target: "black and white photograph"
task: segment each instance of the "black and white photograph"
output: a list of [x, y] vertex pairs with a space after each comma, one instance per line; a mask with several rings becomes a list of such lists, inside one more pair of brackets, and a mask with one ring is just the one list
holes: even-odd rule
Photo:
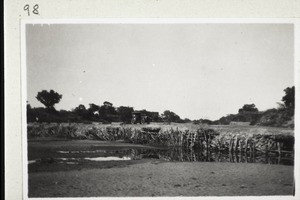
[[287, 22], [245, 22], [186, 20], [135, 20], [69, 21], [57, 20], [32, 22], [28, 20], [22, 24], [22, 87], [23, 123], [23, 171], [24, 196], [29, 198], [104, 197], [200, 197], [295, 196], [295, 191], [295, 48], [295, 24]]

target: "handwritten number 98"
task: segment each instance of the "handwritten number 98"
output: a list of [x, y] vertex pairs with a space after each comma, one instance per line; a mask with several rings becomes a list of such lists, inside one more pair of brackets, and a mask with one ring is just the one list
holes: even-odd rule
[[[38, 8], [39, 10], [39, 5], [37, 4], [36, 3], [33, 7], [32, 13], [36, 15], [39, 15], [39, 11]], [[28, 16], [30, 16], [30, 6], [27, 4], [26, 4], [23, 9], [25, 10], [23, 11], [27, 11]]]

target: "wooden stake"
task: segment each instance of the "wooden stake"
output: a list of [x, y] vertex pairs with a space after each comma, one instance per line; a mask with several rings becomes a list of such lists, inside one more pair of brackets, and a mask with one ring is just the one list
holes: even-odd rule
[[280, 142], [277, 142], [278, 154], [281, 155], [281, 146]]

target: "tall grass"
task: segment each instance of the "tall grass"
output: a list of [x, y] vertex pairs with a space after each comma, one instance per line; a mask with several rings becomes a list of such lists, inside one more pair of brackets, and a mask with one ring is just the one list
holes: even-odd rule
[[150, 145], [157, 146], [179, 146], [200, 148], [208, 150], [232, 151], [235, 152], [239, 151], [262, 152], [276, 151], [280, 152], [284, 150], [293, 151], [294, 141], [294, 131], [290, 129], [263, 127], [241, 126], [202, 126], [191, 124], [175, 124], [167, 125], [161, 124], [139, 125], [113, 125], [91, 124], [81, 124], [69, 123], [61, 124], [53, 123], [49, 124], [43, 123], [42, 124], [35, 123], [31, 124], [28, 124], [28, 138], [45, 137], [58, 137], [72, 139], [92, 139], [106, 141], [110, 141], [123, 140], [129, 143]]

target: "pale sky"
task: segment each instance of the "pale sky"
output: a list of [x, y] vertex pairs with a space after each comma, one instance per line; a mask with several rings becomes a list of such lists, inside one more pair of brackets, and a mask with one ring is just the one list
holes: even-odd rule
[[260, 111], [276, 107], [284, 94], [284, 89], [294, 85], [294, 42], [293, 25], [287, 24], [121, 24], [71, 24], [31, 25], [26, 25], [27, 98], [32, 107], [40, 107], [44, 106], [34, 98], [39, 91], [52, 89], [63, 95], [61, 102], [55, 105], [56, 109], [70, 110], [83, 103], [87, 108], [89, 103], [102, 105], [104, 101], [109, 101], [115, 106], [131, 106], [137, 109], [145, 109], [162, 113], [165, 110], [171, 110], [183, 118], [197, 119], [204, 118], [215, 120], [223, 116], [236, 113], [245, 104], [254, 103]]

